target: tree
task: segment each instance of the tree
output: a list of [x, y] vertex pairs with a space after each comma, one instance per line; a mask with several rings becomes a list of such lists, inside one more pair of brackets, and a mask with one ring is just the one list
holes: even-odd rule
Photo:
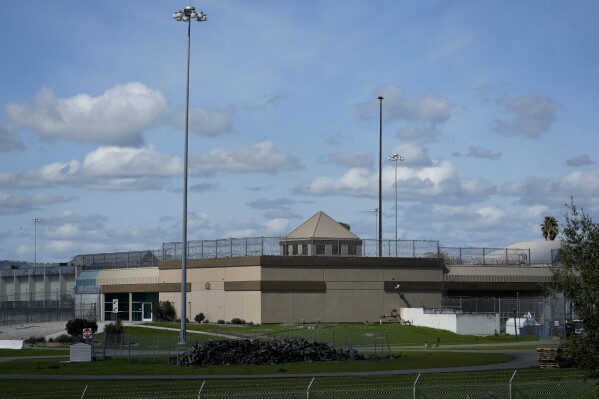
[[565, 299], [572, 302], [574, 310], [585, 326], [586, 334], [574, 334], [566, 338], [561, 346], [565, 355], [573, 360], [579, 367], [588, 371], [591, 376], [599, 378], [599, 224], [593, 222], [591, 218], [582, 209], [578, 209], [572, 200], [569, 206], [569, 213], [565, 215], [565, 224], [562, 234], [562, 241], [560, 249], [560, 258], [563, 266], [553, 269], [551, 288], [556, 291], [563, 293]]
[[66, 325], [66, 330], [69, 335], [76, 337], [81, 337], [83, 333], [84, 328], [92, 328], [92, 333], [96, 333], [98, 328], [96, 321], [89, 321], [85, 319], [74, 319], [68, 321]]
[[545, 216], [544, 221], [541, 225], [542, 234], [546, 241], [554, 241], [557, 236], [559, 232], [559, 229], [557, 221], [554, 216]]
[[164, 321], [171, 321], [175, 320], [176, 316], [176, 311], [172, 303], [172, 302], [168, 301], [159, 301], [159, 303], [154, 305], [153, 313], [156, 315], [159, 320]]

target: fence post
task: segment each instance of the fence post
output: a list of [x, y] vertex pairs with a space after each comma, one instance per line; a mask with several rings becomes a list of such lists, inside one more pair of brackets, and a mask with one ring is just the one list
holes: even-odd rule
[[517, 370], [515, 370], [509, 382], [509, 399], [512, 399], [512, 383], [515, 376], [517, 372]]
[[86, 385], [82, 394], [80, 398], [81, 399], [83, 399], [85, 395], [88, 388], [88, 386]]
[[205, 379], [202, 383], [202, 384], [198, 393], [198, 394], [197, 398], [200, 399], [201, 399], [201, 397], [202, 391], [205, 385]]
[[413, 385], [413, 399], [416, 399], [416, 389], [417, 383], [421, 375], [420, 373], [419, 373]]
[[315, 377], [313, 377], [309, 384], [307, 388], [306, 394], [306, 398], [309, 399], [310, 397], [310, 390], [313, 383], [315, 379]]

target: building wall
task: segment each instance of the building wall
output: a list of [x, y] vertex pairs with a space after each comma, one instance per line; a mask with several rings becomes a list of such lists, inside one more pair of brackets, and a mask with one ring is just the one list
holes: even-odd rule
[[499, 314], [473, 314], [439, 313], [421, 308], [402, 308], [400, 311], [400, 317], [404, 320], [408, 320], [414, 325], [446, 330], [459, 334], [468, 335], [492, 335], [500, 332], [500, 323]]
[[[441, 263], [438, 259], [356, 258], [314, 257], [256, 257], [188, 260], [187, 282], [192, 286], [187, 298], [188, 319], [192, 320], [198, 312], [203, 312], [208, 320], [214, 322], [220, 319], [228, 321], [236, 317], [257, 323], [314, 322], [352, 322], [377, 321], [381, 316], [401, 307], [414, 305], [433, 307], [440, 306], [443, 271]], [[180, 283], [180, 261], [166, 261], [159, 264], [159, 282], [164, 283]], [[180, 309], [180, 293], [160, 293], [160, 299], [173, 301], [178, 313]], [[396, 280], [409, 290], [401, 294], [391, 288]], [[439, 284], [432, 287], [421, 285], [431, 281]], [[417, 287], [409, 286], [409, 282], [422, 284]]]

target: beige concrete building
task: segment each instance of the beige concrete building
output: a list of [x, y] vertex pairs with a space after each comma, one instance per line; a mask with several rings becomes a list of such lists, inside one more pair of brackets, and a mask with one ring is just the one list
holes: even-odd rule
[[[210, 321], [229, 320], [236, 317], [256, 323], [315, 322], [352, 322], [377, 321], [382, 316], [402, 307], [440, 307], [443, 273], [441, 259], [361, 258], [259, 256], [235, 258], [188, 260], [188, 270], [187, 317], [192, 321], [197, 313], [203, 312]], [[180, 284], [181, 278], [180, 261], [162, 261], [158, 266], [160, 284]], [[160, 299], [172, 301], [178, 311], [180, 308], [180, 293], [160, 292]]]
[[[523, 266], [506, 265], [478, 266], [447, 265], [442, 257], [379, 257], [363, 256], [363, 242], [346, 227], [319, 211], [312, 217], [279, 241], [279, 255], [239, 256], [187, 260], [187, 318], [192, 321], [201, 311], [210, 322], [240, 318], [253, 323], [352, 322], [378, 321], [383, 315], [390, 315], [395, 308], [437, 308], [441, 306], [442, 295], [455, 296], [489, 296], [508, 297], [543, 294], [543, 285], [551, 280], [551, 265]], [[142, 268], [91, 270], [83, 271], [77, 279], [77, 290], [90, 293], [80, 295], [79, 301], [101, 302], [101, 319], [108, 320], [116, 316], [124, 320], [152, 320], [152, 304], [167, 300], [173, 303], [179, 317], [181, 306], [181, 260], [160, 260], [157, 267]], [[115, 301], [119, 305], [113, 309]]]

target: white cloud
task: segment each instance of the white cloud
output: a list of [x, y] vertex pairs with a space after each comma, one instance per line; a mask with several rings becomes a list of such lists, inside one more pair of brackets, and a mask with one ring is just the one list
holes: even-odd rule
[[[87, 154], [82, 161], [74, 160], [66, 162], [57, 162], [17, 174], [11, 173], [0, 173], [0, 187], [15, 188], [31, 188], [64, 185], [80, 187], [96, 190], [135, 190], [164, 189], [166, 179], [183, 174], [183, 163], [179, 157], [158, 152], [152, 144], [138, 148], [130, 147], [101, 147]], [[190, 154], [189, 174], [230, 173], [276, 173], [283, 170], [290, 170], [302, 168], [297, 159], [286, 153], [279, 152], [272, 141], [265, 141], [228, 151], [223, 149], [215, 149], [206, 154], [198, 153]]]
[[[196, 108], [191, 108], [189, 111], [189, 130], [198, 134], [205, 136], [216, 136], [230, 133], [232, 130], [232, 119], [235, 112], [235, 107], [227, 107], [229, 108], [212, 110]], [[172, 116], [171, 121], [175, 126], [183, 130], [185, 126], [185, 111], [180, 111]]]
[[513, 120], [500, 119], [495, 121], [495, 131], [500, 134], [507, 136], [521, 135], [533, 138], [538, 137], [549, 130], [551, 126], [556, 119], [557, 103], [551, 99], [544, 98], [539, 94], [534, 91], [519, 97], [505, 98], [498, 103], [514, 114]]
[[[414, 98], [406, 98], [403, 94], [400, 88], [393, 85], [386, 85], [376, 90], [376, 96], [383, 96], [383, 113], [385, 121], [400, 120], [428, 122], [434, 124], [445, 122], [450, 116], [450, 112], [452, 105], [450, 101], [441, 95], [434, 93], [430, 93]], [[378, 115], [379, 104], [370, 101], [357, 104], [356, 108], [361, 119], [369, 120], [375, 119]]]
[[[456, 201], [468, 202], [482, 200], [495, 192], [495, 187], [489, 182], [479, 177], [471, 178], [460, 178], [454, 166], [448, 161], [442, 160], [440, 161], [433, 161], [431, 165], [419, 169], [406, 166], [398, 166], [397, 177], [397, 187], [402, 198], [412, 201], [420, 201], [437, 198], [441, 198], [445, 201]], [[378, 197], [378, 174], [362, 168], [352, 168], [337, 179], [326, 176], [320, 176], [307, 183], [299, 185], [296, 189], [298, 193], [317, 196], [332, 196], [336, 195], [356, 197]], [[383, 171], [382, 177], [383, 194], [389, 196], [395, 192], [394, 180], [395, 176], [394, 166], [386, 166]]]
[[410, 143], [404, 143], [395, 148], [393, 152], [405, 158], [404, 161], [400, 161], [398, 166], [403, 164], [413, 166], [422, 166], [431, 165], [432, 161], [427, 152], [427, 150], [420, 146]]
[[[393, 85], [384, 85], [376, 91], [376, 97], [380, 96], [384, 97], [383, 104], [383, 119], [384, 123], [396, 121], [404, 121], [409, 122], [409, 126], [399, 129], [398, 136], [404, 139], [431, 138], [436, 135], [436, 126], [448, 120], [450, 116], [450, 112], [453, 105], [448, 99], [436, 93], [428, 93], [415, 98], [407, 98], [403, 93], [401, 89]], [[369, 101], [356, 104], [355, 109], [359, 118], [369, 121], [378, 118], [378, 113], [380, 105], [373, 101]]]
[[589, 156], [588, 154], [581, 154], [566, 160], [566, 165], [569, 166], [575, 167], [584, 166], [590, 165], [595, 163]]
[[599, 169], [585, 171], [575, 171], [555, 179], [530, 176], [520, 180], [511, 181], [504, 184], [501, 189], [501, 194], [508, 196], [519, 197], [519, 202], [526, 205], [544, 204], [555, 206], [561, 206], [569, 202], [571, 196], [573, 196], [577, 202], [592, 205], [599, 205], [599, 198], [596, 193], [599, 192]]
[[0, 192], [0, 214], [13, 214], [26, 212], [36, 208], [58, 203], [65, 203], [73, 199], [67, 199], [63, 197], [43, 192], [41, 192], [31, 195], [23, 193], [10, 193]]
[[214, 149], [207, 153], [194, 153], [190, 158], [190, 170], [196, 174], [207, 174], [227, 172], [248, 173], [277, 173], [281, 171], [292, 170], [301, 168], [299, 161], [294, 157], [286, 153], [277, 151], [274, 142], [268, 140], [231, 150], [219, 149]]
[[162, 93], [140, 83], [128, 83], [123, 85], [117, 85], [96, 97], [85, 94], [80, 94], [67, 98], [57, 98], [49, 88], [42, 88], [30, 102], [19, 104], [9, 104], [6, 108], [7, 115], [11, 123], [17, 128], [28, 128], [43, 136], [48, 137], [111, 145], [136, 145], [142, 142], [141, 134], [143, 130], [153, 125], [167, 109], [166, 100]]

